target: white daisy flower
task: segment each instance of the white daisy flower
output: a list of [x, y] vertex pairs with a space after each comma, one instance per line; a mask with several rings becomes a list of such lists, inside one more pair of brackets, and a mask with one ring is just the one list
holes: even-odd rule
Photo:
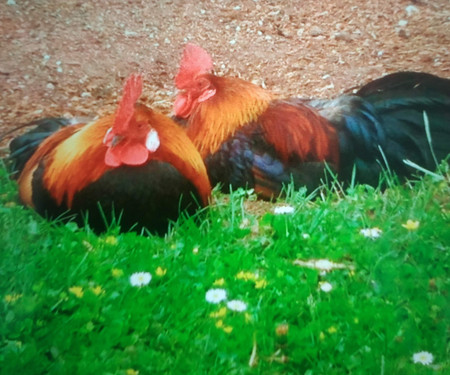
[[239, 312], [242, 312], [246, 310], [247, 308], [247, 304], [244, 302], [240, 300], [232, 300], [227, 303], [227, 307], [231, 310]]
[[328, 282], [320, 282], [319, 285], [320, 289], [325, 292], [327, 293], [331, 291], [333, 288], [332, 284], [331, 284]]
[[148, 285], [152, 278], [152, 275], [148, 272], [135, 272], [137, 273], [133, 273], [130, 277], [130, 282], [132, 286], [139, 287], [143, 286]]
[[294, 211], [294, 207], [287, 205], [283, 205], [285, 206], [279, 206], [274, 208], [274, 214], [278, 214], [276, 215], [283, 214], [292, 214]]
[[206, 294], [205, 298], [207, 302], [217, 304], [224, 300], [226, 300], [227, 297], [226, 290], [218, 288], [216, 289], [211, 289], [206, 292]]
[[360, 234], [361, 234], [366, 237], [369, 238], [373, 239], [381, 237], [382, 231], [380, 228], [375, 227], [373, 228], [365, 228], [360, 230]]
[[413, 356], [413, 362], [416, 363], [420, 363], [424, 365], [430, 365], [433, 361], [433, 356], [431, 353], [424, 351], [420, 351], [422, 352], [415, 353]]

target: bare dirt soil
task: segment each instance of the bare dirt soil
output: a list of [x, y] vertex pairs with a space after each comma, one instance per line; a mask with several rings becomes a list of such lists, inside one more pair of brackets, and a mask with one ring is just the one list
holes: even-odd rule
[[[0, 133], [31, 120], [46, 116], [95, 116], [114, 111], [124, 78], [134, 71], [143, 72], [146, 81], [143, 101], [169, 114], [175, 91], [173, 82], [183, 47], [189, 41], [199, 44], [213, 55], [217, 73], [236, 75], [264, 86], [280, 94], [307, 97], [331, 97], [390, 72], [405, 70], [423, 71], [450, 78], [450, 2], [446, 0], [415, 1], [411, 0], [334, 0], [248, 0], [240, 1], [218, 0], [98, 1], [3, 0], [0, 5]], [[9, 139], [9, 135], [0, 145], [4, 155]]]

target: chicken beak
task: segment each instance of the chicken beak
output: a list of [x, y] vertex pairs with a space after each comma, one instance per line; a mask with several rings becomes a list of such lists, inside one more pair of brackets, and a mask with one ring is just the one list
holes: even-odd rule
[[115, 134], [112, 132], [112, 128], [110, 128], [105, 135], [103, 142], [106, 146], [111, 147], [113, 147], [120, 143], [120, 142], [123, 138], [123, 136]]
[[120, 143], [123, 138], [122, 136], [118, 135], [114, 135], [111, 142], [111, 146], [113, 147]]

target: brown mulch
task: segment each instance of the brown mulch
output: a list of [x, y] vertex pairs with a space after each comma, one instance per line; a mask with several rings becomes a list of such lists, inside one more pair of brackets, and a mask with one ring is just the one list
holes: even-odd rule
[[[175, 91], [173, 80], [183, 47], [188, 40], [200, 44], [213, 55], [217, 73], [237, 75], [284, 95], [331, 97], [387, 73], [402, 70], [424, 71], [450, 78], [450, 2], [446, 0], [415, 1], [395, 0], [364, 1], [360, 0], [335, 1], [300, 0], [247, 0], [239, 2], [224, 0], [110, 1], [106, 0], [88, 1], [71, 0], [62, 2], [47, 0], [35, 1], [5, 0], [0, 3], [0, 81], [2, 89], [0, 95], [0, 133], [26, 122], [44, 116], [67, 116], [100, 115], [113, 111], [125, 77], [133, 71], [144, 72], [146, 81], [144, 101], [169, 114]], [[11, 137], [7, 137], [0, 145], [4, 153]]]

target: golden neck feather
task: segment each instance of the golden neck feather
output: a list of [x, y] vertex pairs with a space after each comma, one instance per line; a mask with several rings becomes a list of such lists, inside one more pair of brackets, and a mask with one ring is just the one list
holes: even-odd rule
[[212, 84], [216, 89], [216, 94], [211, 98], [199, 104], [190, 117], [188, 123], [187, 133], [200, 152], [203, 158], [216, 152], [222, 143], [232, 136], [238, 129], [249, 123], [256, 121], [261, 114], [268, 108], [270, 101], [274, 98], [272, 93], [253, 84], [237, 78], [220, 77], [209, 75]]

